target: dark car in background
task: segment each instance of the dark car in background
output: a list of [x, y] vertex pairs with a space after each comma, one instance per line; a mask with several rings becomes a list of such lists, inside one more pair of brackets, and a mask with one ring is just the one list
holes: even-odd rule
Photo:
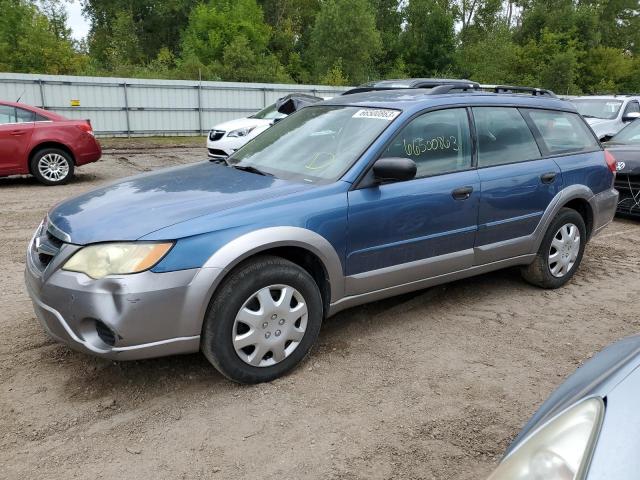
[[636, 120], [623, 129], [606, 143], [606, 149], [615, 157], [617, 173], [615, 185], [620, 194], [617, 213], [624, 216], [634, 216], [640, 218], [640, 120]]
[[73, 120], [49, 111], [15, 102], [0, 102], [0, 177], [13, 175], [30, 174], [46, 185], [64, 184], [73, 177], [75, 167], [99, 160], [101, 156], [101, 148], [93, 133], [93, 129], [89, 120]]

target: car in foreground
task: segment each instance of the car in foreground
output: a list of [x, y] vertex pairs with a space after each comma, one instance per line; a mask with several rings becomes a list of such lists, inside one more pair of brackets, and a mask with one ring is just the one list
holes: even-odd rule
[[606, 144], [606, 149], [613, 154], [616, 160], [617, 170], [615, 185], [620, 194], [617, 211], [618, 215], [640, 217], [640, 120], [637, 120], [627, 126], [609, 140]]
[[275, 103], [249, 117], [233, 120], [216, 125], [209, 132], [207, 139], [207, 145], [208, 157], [213, 160], [224, 160], [252, 139], [283, 118], [306, 105], [322, 101], [323, 98], [311, 95], [301, 94], [291, 94], [280, 99]]
[[[271, 380], [291, 370], [304, 358], [316, 340], [323, 319], [349, 307], [506, 267], [521, 266], [525, 280], [544, 288], [559, 288], [572, 278], [580, 264], [586, 243], [612, 220], [619, 196], [613, 187], [615, 165], [572, 105], [551, 96], [475, 92], [440, 94], [418, 88], [345, 95], [304, 108], [275, 124], [235, 153], [225, 163], [207, 162], [144, 174], [81, 195], [53, 207], [35, 233], [27, 251], [26, 284], [38, 317], [50, 335], [78, 350], [113, 359], [133, 359], [201, 351], [216, 368], [233, 381], [252, 383]], [[553, 128], [557, 124], [570, 124], [570, 131]]]
[[639, 441], [640, 417], [637, 407], [637, 400], [640, 393], [640, 336], [636, 335], [624, 339], [608, 347], [584, 364], [557, 389], [543, 404], [518, 435], [509, 447], [499, 466], [488, 480], [535, 480], [539, 479], [586, 480], [636, 480], [640, 470]]
[[605, 141], [617, 133], [629, 123], [640, 117], [640, 96], [622, 95], [606, 95], [602, 96], [585, 96], [572, 98], [571, 101], [576, 107], [579, 113], [585, 118], [600, 140]]
[[52, 112], [15, 102], [0, 102], [0, 176], [21, 175], [31, 174], [44, 185], [57, 185], [66, 183], [73, 177], [75, 168], [101, 159], [101, 148], [94, 136], [91, 124], [88, 120], [71, 120]]

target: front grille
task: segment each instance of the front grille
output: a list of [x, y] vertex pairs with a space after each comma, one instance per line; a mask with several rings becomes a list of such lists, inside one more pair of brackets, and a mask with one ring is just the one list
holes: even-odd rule
[[209, 134], [209, 138], [211, 141], [215, 141], [219, 140], [224, 136], [226, 132], [221, 130], [211, 130]]
[[57, 237], [51, 230], [48, 224], [45, 224], [36, 234], [32, 247], [32, 257], [39, 270], [43, 271], [57, 255], [64, 244], [64, 241]]
[[105, 324], [97, 319], [96, 322], [96, 331], [100, 339], [107, 345], [114, 346], [116, 341], [115, 333]]
[[41, 266], [46, 268], [53, 259], [55, 257], [46, 254], [38, 253], [38, 258], [40, 262]]
[[225, 151], [218, 149], [208, 149], [209, 155], [219, 157], [225, 158], [228, 156]]
[[640, 176], [618, 173], [616, 177], [615, 186], [619, 193], [619, 200], [617, 210], [620, 213], [625, 214], [636, 215], [640, 214]]
[[61, 248], [64, 243], [63, 241], [56, 237], [49, 231], [46, 232], [46, 237], [49, 242], [53, 245], [59, 249], [60, 248]]

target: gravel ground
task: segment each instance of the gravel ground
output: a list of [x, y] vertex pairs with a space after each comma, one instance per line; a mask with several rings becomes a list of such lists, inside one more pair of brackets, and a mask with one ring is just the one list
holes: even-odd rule
[[490, 473], [510, 440], [538, 406], [571, 371], [605, 345], [638, 330], [637, 299], [640, 295], [640, 223], [617, 220], [588, 246], [581, 269], [572, 282], [558, 291], [545, 291], [524, 284], [516, 270], [505, 270], [344, 311], [324, 324], [319, 343], [301, 367], [283, 379], [257, 386], [240, 386], [224, 380], [200, 354], [119, 364], [76, 353], [49, 340], [35, 319], [23, 285], [24, 252], [32, 231], [54, 203], [100, 184], [143, 171], [200, 160], [206, 154], [204, 148], [114, 148], [100, 162], [80, 168], [75, 182], [63, 187], [42, 187], [30, 178], [0, 179], [0, 268], [5, 272], [0, 281], [0, 479], [130, 478], [187, 479], [483, 479]]

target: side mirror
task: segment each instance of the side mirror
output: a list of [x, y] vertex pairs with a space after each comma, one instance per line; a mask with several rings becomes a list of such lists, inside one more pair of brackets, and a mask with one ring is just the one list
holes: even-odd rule
[[413, 160], [406, 158], [393, 157], [378, 159], [373, 166], [373, 173], [375, 178], [378, 182], [401, 181], [410, 180], [415, 178], [417, 170], [416, 164]]
[[622, 121], [625, 122], [630, 122], [640, 118], [640, 112], [629, 112], [622, 117]]

